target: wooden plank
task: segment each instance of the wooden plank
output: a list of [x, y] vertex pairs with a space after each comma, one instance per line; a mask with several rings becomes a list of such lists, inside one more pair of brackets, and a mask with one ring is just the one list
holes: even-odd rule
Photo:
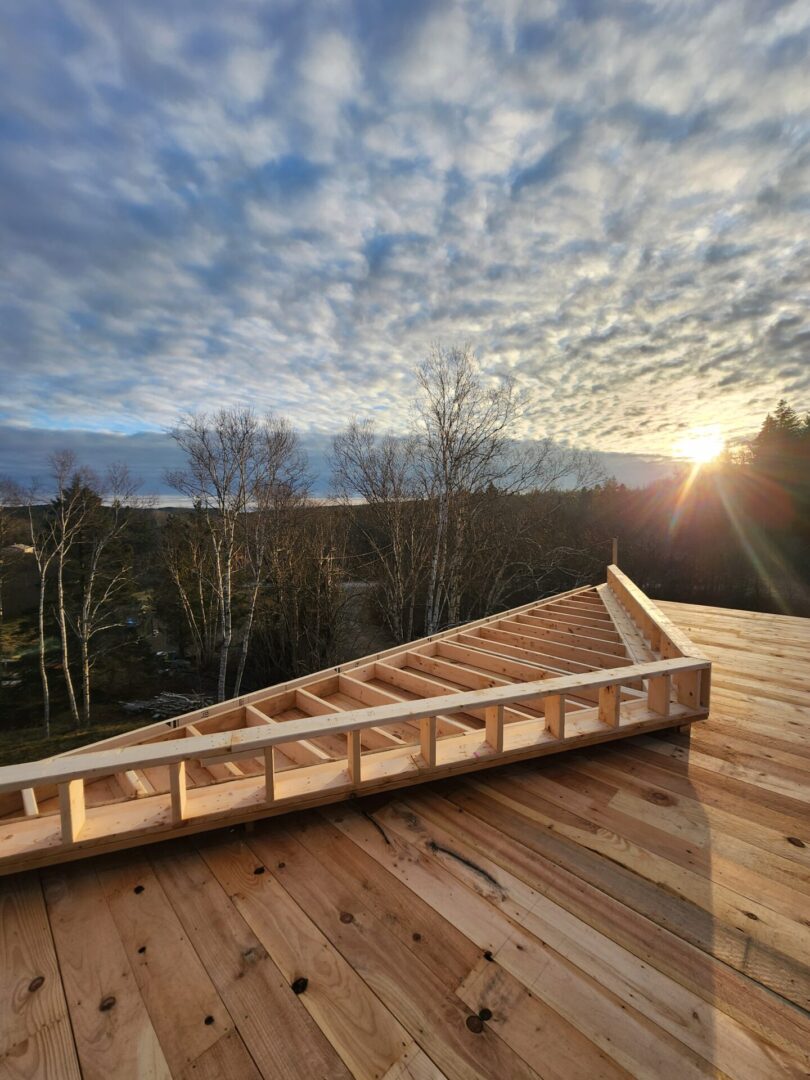
[[[514, 920], [515, 904], [506, 898], [499, 869], [479, 859], [470, 866], [458, 848], [426, 833], [416, 849], [410, 841], [419, 831], [418, 823], [390, 806], [376, 815], [388, 835], [389, 843], [383, 844], [379, 832], [354, 814], [345, 813], [339, 827], [403, 881], [454, 922], [483, 949], [492, 953], [494, 960], [624, 1068], [637, 1075], [682, 1075], [696, 1078], [705, 1075], [706, 1059], [636, 1011], [639, 1003], [622, 1000], [614, 990], [601, 987], [588, 975], [575, 969], [557, 952]], [[508, 904], [512, 918], [495, 910], [499, 903]]]
[[610, 727], [618, 727], [620, 723], [621, 695], [619, 687], [614, 684], [603, 687], [599, 690], [599, 718], [600, 722]]
[[256, 874], [257, 855], [243, 843], [204, 844], [200, 853], [235, 906], [290, 985], [300, 976], [309, 979], [306, 991], [298, 998], [357, 1080], [372, 1080], [383, 1075], [397, 1063], [415, 1056], [415, 1047], [409, 1035], [311, 920], [303, 912], [270, 873]]
[[21, 793], [24, 812], [27, 817], [34, 817], [38, 816], [39, 810], [36, 795], [33, 787], [23, 788]]
[[78, 840], [85, 823], [86, 815], [84, 793], [84, 779], [69, 779], [59, 784], [59, 803], [62, 839], [64, 843], [71, 844]]
[[171, 1074], [166, 1058], [138, 988], [129, 962], [95, 873], [90, 867], [51, 869], [44, 877], [45, 896], [83, 1080], [168, 1079]]
[[[714, 1063], [725, 1076], [769, 1076], [775, 1072], [789, 1075], [799, 1061], [753, 1035], [746, 1026], [713, 1008], [710, 1002], [643, 961], [524, 882], [503, 859], [494, 862], [432, 822], [424, 822], [418, 817], [416, 804], [408, 802], [404, 813], [390, 806], [379, 814], [380, 822], [407, 843], [430, 853], [450, 874], [487, 899], [574, 966], [707, 1061]], [[487, 884], [485, 874], [499, 883], [497, 891]], [[449, 850], [461, 858], [444, 855]]]
[[49, 922], [38, 876], [19, 875], [4, 882], [0, 894], [0, 1006], [3, 1012], [0, 1027], [0, 1075], [8, 1077], [56, 1077], [68, 1080], [80, 1080], [80, 1072]]
[[176, 848], [171, 852], [152, 853], [151, 860], [159, 881], [179, 918], [188, 937], [206, 969], [262, 1076], [279, 1080], [308, 1079], [314, 1076], [347, 1079], [349, 1073], [270, 957], [197, 853]]
[[504, 748], [504, 710], [503, 706], [495, 706], [487, 709], [485, 721], [486, 725], [486, 737], [488, 745], [497, 753], [502, 753]]
[[650, 678], [648, 682], [648, 704], [650, 709], [664, 716], [668, 716], [670, 711], [671, 685], [671, 681], [670, 677], [665, 675], [657, 678]]
[[231, 1030], [220, 1038], [178, 1075], [179, 1080], [221, 1080], [232, 1077], [239, 1080], [261, 1080], [261, 1076], [243, 1041], [235, 1030]]
[[598, 886], [580, 866], [575, 873], [502, 831], [500, 811], [489, 807], [493, 819], [486, 821], [472, 812], [458, 813], [458, 807], [435, 794], [419, 793], [418, 807], [422, 818], [452, 832], [454, 840], [471, 845], [476, 861], [479, 855], [495, 859], [549, 899], [628, 950], [647, 965], [666, 974], [756, 1033], [764, 1041], [780, 1048], [806, 1070], [810, 1065], [810, 1017], [791, 1007], [785, 1000], [644, 915]]
[[145, 855], [107, 861], [98, 869], [98, 879], [136, 983], [172, 1074], [177, 1076], [233, 1029], [233, 1022], [202, 963], [187, 937], [176, 913], [159, 883]]
[[565, 738], [565, 719], [566, 703], [564, 695], [559, 695], [554, 697], [547, 699], [545, 713], [547, 727], [550, 733], [556, 738], [561, 740]]
[[[790, 1000], [810, 1001], [810, 979], [806, 970], [789, 958], [750, 938], [744, 927], [702, 916], [690, 901], [612, 859], [613, 844], [606, 843], [607, 857], [576, 841], [577, 833], [558, 829], [553, 816], [537, 814], [539, 809], [535, 796], [532, 809], [509, 796], [517, 793], [511, 784], [505, 793], [499, 782], [493, 777], [484, 790], [465, 781], [447, 794], [453, 803], [489, 822], [496, 822], [500, 831], [594, 885], [630, 909], [663, 927], [704, 952], [714, 956]], [[574, 819], [581, 821], [581, 837], [589, 839], [597, 829], [584, 819]], [[701, 893], [708, 900], [708, 890], [704, 888]]]
[[[473, 1039], [465, 1023], [469, 1012], [455, 994], [449, 992], [413, 952], [402, 945], [363, 903], [361, 882], [357, 882], [355, 892], [349, 893], [300, 843], [276, 827], [252, 836], [248, 843], [287, 892], [352, 966], [363, 973], [364, 981], [441, 1070], [451, 1076], [508, 1077], [519, 1080], [538, 1075], [487, 1027]], [[352, 919], [340, 918], [348, 913]]]
[[[330, 717], [293, 720], [268, 728], [250, 728], [158, 744], [151, 744], [83, 755], [73, 759], [56, 758], [33, 764], [4, 766], [0, 770], [0, 792], [21, 789], [35, 779], [60, 783], [107, 774], [126, 768], [138, 768], [159, 763], [165, 765], [191, 758], [201, 761], [222, 752], [257, 751], [265, 747], [325, 735], [341, 734], [406, 719], [419, 719], [424, 713], [424, 703], [378, 706]], [[652, 675], [685, 673], [706, 666], [707, 662], [690, 658], [679, 658], [623, 667], [618, 671], [605, 670], [516, 684], [500, 685], [480, 690], [438, 695], [430, 704], [440, 713], [460, 712], [471, 707], [478, 708], [518, 702], [560, 694], [580, 694], [584, 689], [597, 690], [610, 685], [619, 677], [623, 683]]]
[[420, 722], [420, 746], [422, 757], [427, 767], [434, 768], [437, 763], [437, 725], [436, 716], [423, 718]]
[[187, 818], [186, 766], [186, 761], [172, 762], [169, 767], [171, 803], [172, 822], [176, 824], [182, 823]]

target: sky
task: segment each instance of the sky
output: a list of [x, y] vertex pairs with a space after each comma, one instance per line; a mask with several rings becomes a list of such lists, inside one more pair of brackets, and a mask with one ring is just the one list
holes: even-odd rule
[[731, 442], [751, 434], [783, 395], [799, 410], [810, 404], [810, 4], [748, 0], [519, 2], [171, 0], [4, 0], [0, 17], [0, 470], [22, 479], [45, 468], [49, 451], [71, 446], [92, 466], [127, 458], [149, 491], [163, 490], [162, 466], [175, 464], [167, 431], [181, 412], [247, 404], [285, 414], [301, 432], [325, 491], [329, 438], [353, 416], [374, 418], [381, 430], [404, 432], [415, 390], [414, 368], [433, 343], [471, 343], [489, 380], [512, 373], [530, 401], [518, 434], [600, 452], [608, 471], [633, 484], [660, 473], [693, 429], [714, 425]]

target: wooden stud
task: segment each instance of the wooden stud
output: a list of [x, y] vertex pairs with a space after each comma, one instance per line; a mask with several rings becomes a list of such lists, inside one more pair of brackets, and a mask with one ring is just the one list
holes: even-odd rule
[[63, 843], [71, 844], [77, 841], [85, 823], [86, 815], [84, 792], [84, 780], [81, 778], [58, 784], [61, 825], [61, 834]]
[[486, 740], [496, 753], [502, 753], [504, 748], [504, 707], [499, 705], [485, 709]]
[[648, 688], [647, 701], [649, 710], [665, 717], [670, 715], [671, 679], [667, 674], [656, 677], [651, 677], [648, 681]]
[[673, 677], [676, 689], [676, 696], [679, 703], [690, 708], [699, 708], [700, 696], [700, 671], [682, 673]]
[[275, 800], [275, 776], [274, 747], [265, 747], [264, 754], [265, 784], [265, 803], [272, 804]]
[[361, 761], [362, 757], [361, 746], [361, 734], [360, 730], [352, 730], [347, 733], [347, 747], [348, 769], [351, 781], [355, 784], [360, 784], [362, 779], [361, 772]]
[[564, 695], [556, 695], [545, 699], [545, 709], [546, 727], [550, 734], [556, 738], [561, 740], [565, 738], [565, 699]]
[[35, 792], [33, 788], [29, 787], [22, 789], [21, 793], [22, 797], [23, 807], [26, 817], [38, 817], [38, 805]]
[[432, 768], [436, 766], [437, 762], [437, 725], [435, 716], [420, 719], [420, 734], [421, 754], [427, 766]]
[[619, 727], [620, 721], [621, 685], [611, 684], [600, 688], [599, 693], [599, 721], [611, 727]]
[[172, 818], [173, 823], [178, 824], [183, 822], [187, 817], [186, 761], [181, 761], [170, 764], [169, 772]]

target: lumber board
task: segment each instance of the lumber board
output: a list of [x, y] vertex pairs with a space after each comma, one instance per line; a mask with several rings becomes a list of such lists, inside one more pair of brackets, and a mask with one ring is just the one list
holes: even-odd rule
[[85, 1080], [106, 1080], [110, 1077], [157, 1080], [170, 1077], [171, 1073], [165, 1054], [136, 982], [127, 956], [94, 871], [75, 867], [50, 868], [44, 878], [44, 889], [82, 1075]]
[[4, 883], [0, 893], [0, 1029], [0, 1075], [11, 1077], [63, 1077], [67, 1080], [79, 1080], [81, 1074], [73, 1040], [64, 990], [39, 878], [31, 874], [18, 876]]

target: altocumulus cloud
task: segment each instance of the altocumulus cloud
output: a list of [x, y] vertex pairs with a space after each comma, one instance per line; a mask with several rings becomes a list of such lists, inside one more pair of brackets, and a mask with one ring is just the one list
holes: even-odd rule
[[685, 425], [719, 422], [731, 438], [747, 434], [782, 394], [802, 408], [810, 404], [810, 232], [810, 7], [764, 0], [656, 4], [639, 0], [503, 3], [361, 0], [339, 4], [196, 0], [7, 0], [0, 15], [0, 425], [0, 452], [6, 465], [26, 443], [41, 455], [63, 435], [89, 452], [126, 447], [150, 475], [166, 428], [182, 410], [243, 402], [284, 412], [306, 433], [319, 462], [328, 435], [353, 414], [372, 415], [385, 427], [401, 432], [413, 394], [413, 366], [433, 340], [473, 342], [492, 375], [511, 371], [532, 396], [523, 432], [613, 454], [668, 455]]

